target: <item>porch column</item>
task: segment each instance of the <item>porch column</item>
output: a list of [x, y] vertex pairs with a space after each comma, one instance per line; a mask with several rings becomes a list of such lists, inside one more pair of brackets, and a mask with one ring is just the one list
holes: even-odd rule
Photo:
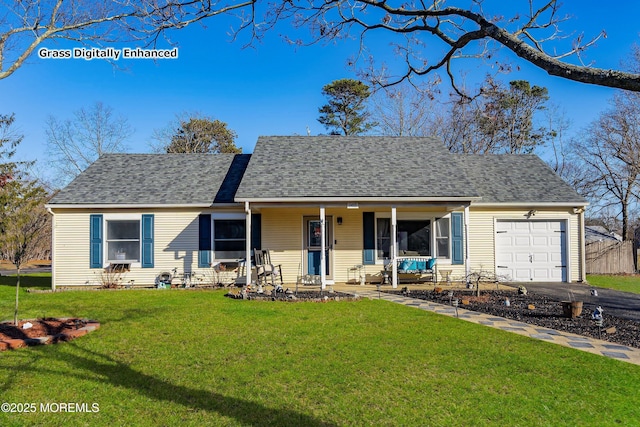
[[[579, 282], [586, 282], [586, 257], [585, 230], [584, 207], [580, 209], [578, 219], [579, 246], [580, 264]], [[569, 275], [571, 269], [567, 269], [567, 282], [570, 283], [572, 278]], [[566, 264], [570, 265], [570, 261], [568, 259]]]
[[323, 291], [326, 287], [326, 241], [325, 243], [326, 235], [325, 212], [325, 207], [320, 205], [320, 214], [321, 236], [321, 241], [320, 264], [320, 268], [321, 288]]
[[464, 234], [463, 239], [464, 237], [465, 263], [465, 272], [466, 282], [469, 283], [469, 279], [471, 272], [470, 260], [469, 249], [469, 206], [467, 205], [464, 209]]
[[245, 226], [246, 250], [245, 263], [246, 285], [250, 285], [251, 283], [252, 270], [251, 243], [251, 231], [252, 227], [251, 220], [251, 211], [250, 207], [249, 202], [245, 202], [245, 214], [246, 212]]
[[397, 288], [398, 284], [398, 277], [396, 255], [397, 257], [397, 222], [396, 207], [392, 205], [391, 212], [391, 238], [390, 255], [392, 267], [392, 288]]

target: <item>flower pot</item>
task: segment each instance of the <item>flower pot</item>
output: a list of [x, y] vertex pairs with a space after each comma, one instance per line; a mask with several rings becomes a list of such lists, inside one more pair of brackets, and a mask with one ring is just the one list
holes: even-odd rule
[[583, 307], [583, 301], [564, 301], [561, 302], [563, 309], [564, 316], [570, 318], [575, 318], [581, 315]]

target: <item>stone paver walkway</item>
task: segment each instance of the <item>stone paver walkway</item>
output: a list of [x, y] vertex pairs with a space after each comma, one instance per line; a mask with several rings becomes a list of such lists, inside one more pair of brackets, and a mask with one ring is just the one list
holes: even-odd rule
[[491, 327], [572, 348], [634, 364], [640, 365], [640, 349], [635, 348], [565, 332], [551, 329], [469, 310], [458, 307], [457, 312], [455, 307], [409, 297], [380, 293], [374, 290], [351, 290], [350, 292], [371, 299], [380, 299], [452, 317], [457, 317], [463, 320], [482, 325]]

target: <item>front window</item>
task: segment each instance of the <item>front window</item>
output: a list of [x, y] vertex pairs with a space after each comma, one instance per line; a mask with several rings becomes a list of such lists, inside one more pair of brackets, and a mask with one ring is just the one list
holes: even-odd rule
[[448, 259], [449, 258], [450, 232], [450, 222], [449, 218], [440, 218], [435, 221], [436, 239], [436, 257]]
[[107, 261], [114, 263], [122, 263], [123, 261], [136, 262], [140, 261], [140, 220], [107, 220], [106, 225]]
[[397, 237], [399, 255], [421, 255], [426, 256], [431, 255], [431, 243], [430, 220], [405, 220], [397, 222], [397, 229], [398, 239]]
[[377, 218], [377, 233], [376, 231], [377, 238], [377, 255], [379, 259], [384, 259], [390, 257], [391, 231], [391, 222], [389, 218]]
[[214, 222], [214, 251], [216, 259], [240, 259], [245, 257], [246, 245], [245, 219], [216, 219]]
[[[397, 237], [398, 255], [416, 255], [427, 256], [431, 255], [431, 220], [397, 220]], [[377, 218], [376, 224], [377, 228], [376, 233], [377, 254], [379, 259], [390, 258], [391, 234], [391, 222], [390, 218]]]

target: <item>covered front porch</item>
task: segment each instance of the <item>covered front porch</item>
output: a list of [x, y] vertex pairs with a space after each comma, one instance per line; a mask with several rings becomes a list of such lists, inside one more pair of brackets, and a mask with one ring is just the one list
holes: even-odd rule
[[[451, 278], [463, 279], [469, 275], [470, 265], [467, 239], [469, 223], [469, 207], [471, 200], [399, 201], [393, 205], [374, 201], [323, 201], [299, 203], [253, 202], [245, 201], [246, 235], [246, 259], [252, 259], [251, 231], [260, 230], [260, 248], [269, 250], [272, 263], [281, 266], [283, 282], [289, 285], [309, 284], [310, 279], [322, 289], [341, 284], [385, 284], [393, 288], [404, 285], [404, 279], [410, 280], [411, 276], [404, 274], [405, 260], [414, 261], [415, 271], [424, 269], [431, 259], [435, 259], [433, 281]], [[246, 283], [252, 283], [251, 270], [244, 270]]]

